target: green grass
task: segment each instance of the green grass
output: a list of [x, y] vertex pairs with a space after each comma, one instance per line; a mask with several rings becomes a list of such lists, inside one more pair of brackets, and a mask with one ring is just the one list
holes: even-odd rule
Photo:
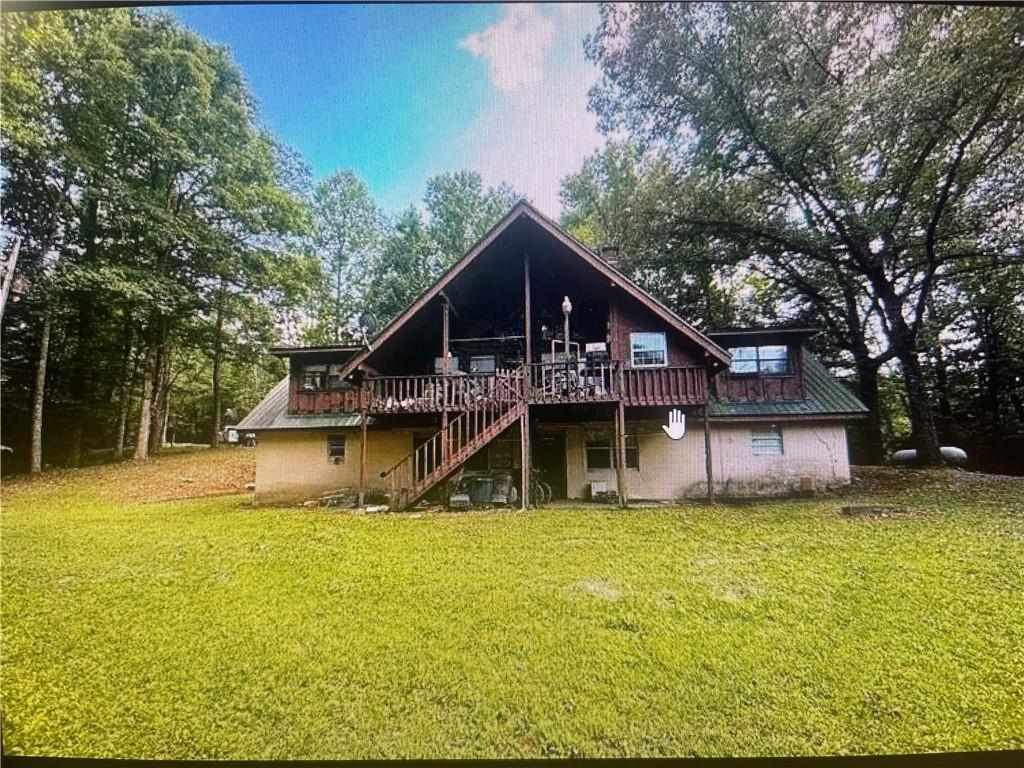
[[[906, 752], [1024, 747], [1024, 482], [931, 484], [900, 496], [649, 510], [556, 510], [412, 516], [364, 516], [304, 509], [252, 509], [243, 495], [154, 503], [120, 500], [114, 489], [126, 467], [64, 476], [59, 482], [16, 483], [5, 491], [2, 525], [2, 696], [5, 749], [30, 754], [172, 758], [487, 757], [553, 755], [762, 755]], [[848, 519], [837, 514], [840, 504], [882, 499], [915, 513], [888, 519]]]

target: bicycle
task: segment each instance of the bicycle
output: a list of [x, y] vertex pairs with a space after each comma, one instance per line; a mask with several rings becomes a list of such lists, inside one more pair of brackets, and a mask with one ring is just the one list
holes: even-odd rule
[[543, 507], [550, 503], [553, 493], [550, 485], [542, 480], [543, 470], [536, 468], [531, 468], [530, 475], [530, 502], [536, 507]]

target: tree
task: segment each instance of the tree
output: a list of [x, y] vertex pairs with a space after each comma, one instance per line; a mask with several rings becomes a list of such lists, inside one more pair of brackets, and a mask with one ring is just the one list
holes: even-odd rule
[[562, 225], [589, 247], [611, 246], [619, 252], [613, 263], [668, 306], [705, 328], [723, 327], [736, 320], [731, 273], [710, 259], [702, 243], [697, 248], [691, 239], [678, 237], [674, 230], [675, 208], [677, 204], [676, 178], [665, 154], [644, 155], [635, 144], [609, 141], [605, 149], [588, 157], [579, 171], [563, 180], [561, 189]]
[[890, 356], [899, 362], [920, 455], [931, 464], [941, 461], [934, 417], [922, 374], [920, 333], [934, 289], [964, 271], [1019, 257], [1021, 251], [996, 252], [987, 240], [988, 221], [1020, 221], [1024, 82], [1024, 17], [1010, 10], [878, 5], [726, 5], [602, 6], [600, 28], [586, 42], [588, 56], [600, 64], [604, 78], [590, 97], [604, 130], [623, 127], [640, 140], [668, 151], [677, 163], [684, 207], [675, 219], [680, 236], [703, 237], [732, 248], [736, 261], [753, 254], [755, 267], [797, 293], [819, 311], [838, 342], [856, 358], [862, 341], [873, 364]]
[[386, 221], [363, 181], [350, 171], [344, 170], [336, 172], [325, 179], [316, 187], [313, 203], [315, 214], [315, 242], [326, 273], [331, 279], [329, 312], [320, 312], [321, 333], [335, 344], [351, 337], [364, 289], [362, 277], [368, 274], [368, 266], [380, 251], [386, 233]]
[[[267, 309], [258, 299], [282, 294], [266, 281], [296, 262], [283, 254], [281, 236], [305, 226], [305, 207], [283, 187], [290, 177], [281, 153], [258, 126], [252, 99], [236, 66], [223, 49], [209, 45], [165, 15], [117, 10], [45, 14], [5, 17], [4, 51], [15, 65], [4, 69], [4, 223], [10, 231], [23, 235], [30, 257], [21, 276], [28, 287], [5, 336], [20, 354], [31, 346], [22, 339], [41, 326], [34, 387], [32, 469], [40, 469], [43, 401], [57, 406], [70, 464], [81, 460], [83, 435], [116, 436], [115, 452], [123, 451], [137, 374], [141, 386], [134, 456], [142, 458], [160, 447], [165, 425], [169, 422], [173, 388], [195, 369], [197, 357], [212, 340], [214, 360], [230, 359], [233, 346]], [[55, 353], [59, 359], [56, 375], [50, 375], [46, 363]], [[203, 325], [207, 319], [222, 332], [211, 336]], [[10, 412], [9, 388], [5, 388], [5, 415]], [[15, 127], [5, 129], [9, 114]], [[60, 343], [50, 343], [51, 330]]]
[[380, 323], [388, 322], [399, 314], [430, 286], [442, 271], [442, 260], [417, 210], [410, 206], [394, 221], [392, 234], [387, 240], [380, 254], [371, 267], [365, 301], [365, 309]]
[[443, 268], [447, 268], [471, 248], [473, 244], [506, 214], [519, 197], [507, 184], [485, 188], [480, 174], [474, 171], [460, 171], [436, 176], [428, 180], [424, 200], [429, 216], [428, 230], [430, 237], [441, 254]]

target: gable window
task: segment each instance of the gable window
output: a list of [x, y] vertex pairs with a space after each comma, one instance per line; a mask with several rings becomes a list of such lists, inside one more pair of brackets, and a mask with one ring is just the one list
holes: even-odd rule
[[784, 345], [765, 345], [767, 346], [733, 347], [728, 350], [732, 356], [730, 367], [730, 372], [734, 374], [757, 374], [774, 375], [785, 374], [789, 372], [788, 348]]
[[631, 363], [634, 368], [651, 367], [663, 367], [667, 365], [667, 345], [665, 332], [637, 332], [630, 334]]
[[338, 433], [329, 433], [326, 438], [328, 460], [333, 463], [338, 464], [343, 463], [345, 456], [345, 447], [346, 439], [344, 434]]
[[317, 365], [306, 365], [301, 368], [301, 386], [302, 390], [307, 391], [319, 390], [324, 388], [326, 383], [327, 369], [326, 365], [321, 364]]
[[496, 359], [495, 355], [475, 355], [470, 357], [469, 366], [469, 373], [487, 374], [494, 373], [496, 369]]
[[768, 428], [757, 428], [751, 430], [751, 444], [753, 456], [766, 456], [783, 455], [783, 444], [782, 429], [775, 427]]
[[[611, 438], [600, 438], [587, 441], [585, 445], [587, 470], [614, 468], [617, 464], [615, 447]], [[639, 449], [637, 435], [626, 434], [625, 441], [626, 468], [639, 469]]]

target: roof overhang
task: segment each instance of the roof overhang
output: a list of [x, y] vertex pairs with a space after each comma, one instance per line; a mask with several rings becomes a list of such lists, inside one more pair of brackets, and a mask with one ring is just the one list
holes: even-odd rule
[[273, 347], [268, 350], [269, 354], [279, 357], [310, 356], [317, 356], [327, 354], [355, 354], [367, 348], [365, 345], [322, 345], [320, 346], [297, 347], [291, 346]]
[[821, 333], [823, 329], [812, 327], [799, 327], [770, 326], [761, 328], [728, 328], [707, 333], [711, 339], [725, 347], [731, 347], [754, 343], [766, 343], [793, 344], [800, 343]]

